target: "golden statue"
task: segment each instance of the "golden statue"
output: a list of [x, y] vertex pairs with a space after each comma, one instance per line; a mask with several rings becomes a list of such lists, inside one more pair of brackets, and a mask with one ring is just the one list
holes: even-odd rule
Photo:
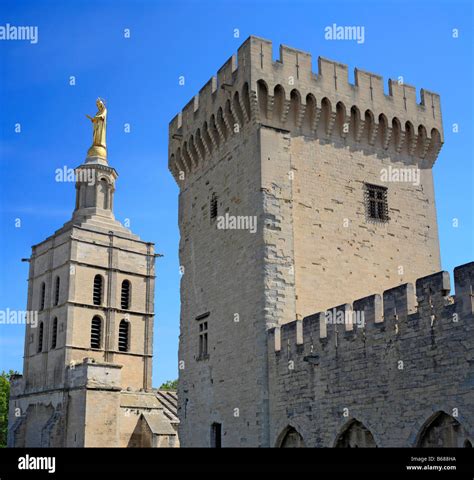
[[106, 142], [106, 130], [107, 110], [104, 101], [99, 97], [96, 102], [98, 110], [94, 117], [87, 115], [85, 116], [92, 121], [93, 125], [93, 144], [89, 149], [87, 155], [91, 157], [97, 156], [105, 159], [107, 157]]

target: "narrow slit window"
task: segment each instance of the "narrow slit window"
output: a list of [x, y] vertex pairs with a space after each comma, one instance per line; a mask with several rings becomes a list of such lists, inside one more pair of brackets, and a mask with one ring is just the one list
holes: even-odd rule
[[208, 356], [208, 321], [204, 321], [199, 323], [199, 353], [198, 357], [200, 358], [204, 358]]
[[121, 308], [126, 310], [130, 308], [130, 301], [131, 285], [129, 280], [125, 280], [122, 282], [121, 291]]
[[44, 281], [41, 286], [40, 299], [40, 309], [41, 311], [44, 310], [45, 306], [45, 300], [46, 286]]
[[42, 321], [39, 326], [38, 339], [37, 349], [37, 353], [39, 353], [43, 351], [43, 343], [44, 325]]
[[118, 349], [119, 351], [123, 352], [127, 352], [129, 349], [129, 333], [130, 329], [129, 326], [129, 322], [124, 319], [120, 322], [119, 326]]
[[57, 344], [57, 338], [58, 324], [58, 320], [56, 316], [53, 321], [52, 332], [51, 348], [54, 349], [56, 348]]
[[210, 217], [211, 221], [215, 220], [217, 218], [218, 214], [218, 198], [216, 194], [214, 192], [211, 197], [210, 204]]
[[222, 424], [218, 423], [213, 423], [211, 426], [211, 448], [221, 448], [222, 446]]
[[91, 340], [90, 344], [91, 348], [96, 349], [100, 349], [101, 345], [102, 323], [102, 321], [100, 317], [96, 316], [92, 318], [91, 327]]
[[55, 280], [55, 289], [54, 304], [56, 307], [59, 303], [60, 285], [60, 278], [58, 275]]
[[103, 277], [99, 274], [94, 277], [93, 292], [93, 304], [99, 307], [102, 303], [103, 289]]

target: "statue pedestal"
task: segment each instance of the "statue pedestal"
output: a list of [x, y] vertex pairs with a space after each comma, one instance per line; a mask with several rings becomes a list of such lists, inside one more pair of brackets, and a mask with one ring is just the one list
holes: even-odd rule
[[106, 160], [107, 156], [107, 151], [105, 147], [100, 145], [92, 145], [89, 149], [87, 153], [87, 157], [100, 157]]

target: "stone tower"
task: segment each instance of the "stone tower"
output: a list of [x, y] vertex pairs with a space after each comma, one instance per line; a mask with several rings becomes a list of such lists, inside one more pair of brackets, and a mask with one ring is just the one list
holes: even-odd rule
[[14, 446], [136, 446], [153, 444], [153, 429], [159, 419], [162, 423], [163, 443], [176, 444], [176, 433], [151, 387], [154, 307], [155, 261], [154, 244], [143, 241], [114, 218], [113, 205], [117, 172], [108, 163], [105, 148], [92, 146], [84, 163], [75, 169], [76, 187], [76, 204], [71, 220], [47, 239], [33, 247], [29, 262], [28, 311], [36, 313], [37, 321], [26, 325], [23, 375], [12, 380], [9, 431], [9, 445]]
[[415, 87], [391, 80], [386, 95], [381, 76], [355, 69], [355, 85], [348, 83], [348, 66], [319, 57], [319, 73], [313, 73], [311, 55], [282, 45], [279, 60], [273, 61], [272, 43], [252, 36], [239, 49], [169, 124], [169, 167], [179, 187], [180, 262], [184, 269], [181, 284], [180, 386], [179, 391], [180, 439], [183, 446], [270, 446], [267, 330], [336, 305], [432, 274], [441, 268], [431, 168], [444, 141], [439, 95], [421, 89], [421, 102], [417, 103]]

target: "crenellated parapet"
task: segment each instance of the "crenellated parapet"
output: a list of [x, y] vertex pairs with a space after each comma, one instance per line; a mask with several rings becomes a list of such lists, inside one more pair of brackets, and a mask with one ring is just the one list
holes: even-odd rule
[[262, 125], [325, 141], [339, 141], [356, 148], [374, 149], [395, 158], [402, 156], [422, 168], [431, 168], [443, 143], [443, 131], [439, 95], [424, 89], [420, 93], [421, 103], [417, 102], [415, 88], [400, 81], [388, 80], [388, 96], [384, 91], [382, 76], [355, 68], [355, 85], [349, 82], [347, 65], [318, 57], [318, 73], [313, 73], [312, 54], [281, 45], [279, 59], [273, 62], [273, 49], [271, 41], [251, 36], [239, 48], [237, 55], [233, 55], [171, 122], [169, 129], [169, 167], [178, 183], [185, 181], [192, 173], [204, 167], [225, 152], [231, 138], [242, 134], [249, 127]]
[[[356, 300], [351, 304], [343, 304], [286, 324], [268, 329], [269, 343], [278, 355], [282, 352], [299, 352], [308, 362], [317, 361], [320, 355], [336, 355], [340, 349], [357, 349], [371, 343], [391, 344], [395, 342], [408, 339], [416, 344], [428, 336], [434, 338], [444, 331], [449, 332], [452, 325], [461, 328], [474, 328], [474, 261], [454, 269], [455, 296], [450, 296], [450, 278], [448, 272], [441, 272], [418, 279], [415, 285], [408, 283], [386, 290], [381, 294], [376, 294]], [[430, 335], [419, 335], [420, 330]], [[448, 334], [444, 341], [450, 340]]]

